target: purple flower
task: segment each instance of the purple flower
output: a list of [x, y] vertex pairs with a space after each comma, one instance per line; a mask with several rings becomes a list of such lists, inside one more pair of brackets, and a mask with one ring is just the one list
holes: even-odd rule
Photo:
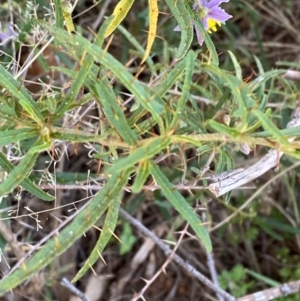
[[8, 22], [5, 27], [6, 31], [4, 32], [0, 32], [0, 46], [5, 46], [9, 40], [16, 38], [18, 35], [12, 28], [12, 27]]
[[[217, 25], [220, 26], [224, 22], [233, 17], [224, 11], [226, 10], [220, 9], [219, 5], [224, 2], [228, 2], [231, 0], [210, 0], [209, 2], [206, 0], [195, 0], [193, 7], [193, 9], [199, 17], [203, 24], [205, 30], [209, 33], [217, 30]], [[199, 45], [202, 46], [204, 40], [202, 35], [200, 31], [194, 23], [194, 25], [196, 32]], [[179, 25], [174, 28], [174, 31], [180, 31]]]

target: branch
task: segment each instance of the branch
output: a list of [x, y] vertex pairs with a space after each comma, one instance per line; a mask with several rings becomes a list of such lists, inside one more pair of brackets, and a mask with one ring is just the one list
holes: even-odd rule
[[147, 283], [146, 284], [140, 291], [140, 292], [134, 294], [133, 299], [132, 297], [131, 301], [136, 301], [141, 298], [143, 298], [143, 295], [150, 286], [158, 277], [161, 273], [165, 271], [170, 262], [172, 262], [172, 259], [175, 253], [185, 234], [189, 225], [188, 222], [181, 234], [179, 239], [171, 253], [168, 257], [167, 259], [157, 272], [153, 276], [150, 280], [143, 280]]
[[88, 298], [79, 290], [68, 280], [66, 278], [62, 278], [61, 282], [59, 282], [75, 295], [83, 301], [90, 301], [89, 298]]
[[[235, 301], [236, 299], [224, 290], [217, 286], [201, 273], [188, 263], [184, 261], [181, 257], [176, 254], [173, 254], [173, 260], [185, 270], [190, 273], [201, 282], [205, 285], [210, 288], [218, 294], [224, 297], [225, 300], [231, 301]], [[120, 208], [120, 215], [126, 220], [140, 231], [145, 235], [151, 238], [165, 254], [168, 258], [172, 253], [172, 251], [168, 245], [167, 245], [161, 240], [152, 232], [146, 228], [143, 224], [133, 217], [127, 213], [127, 212]]]
[[3, 222], [5, 221], [0, 220], [0, 233], [4, 239], [9, 245], [12, 251], [18, 260], [21, 260], [24, 256], [25, 254], [15, 237], [15, 236], [11, 231], [9, 227]]
[[300, 79], [300, 72], [298, 71], [293, 70], [289, 70], [282, 76], [286, 79], [296, 81], [298, 81], [299, 83]]
[[257, 301], [262, 300], [266, 301], [273, 300], [277, 298], [289, 295], [300, 291], [300, 280], [296, 280], [298, 281], [294, 281], [287, 283], [286, 283], [280, 286], [268, 289], [245, 296], [237, 299], [236, 301]]

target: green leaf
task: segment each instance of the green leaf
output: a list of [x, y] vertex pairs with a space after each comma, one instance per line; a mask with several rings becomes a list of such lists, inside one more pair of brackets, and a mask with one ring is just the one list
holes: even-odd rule
[[253, 110], [252, 113], [258, 118], [265, 130], [267, 130], [273, 137], [276, 141], [284, 145], [288, 145], [289, 143], [285, 136], [280, 132], [280, 131], [272, 122], [268, 117], [266, 117], [264, 113], [258, 110]]
[[180, 79], [180, 77], [185, 69], [187, 64], [186, 59], [187, 58], [184, 58], [176, 64], [167, 74], [167, 75], [162, 78], [162, 80], [159, 85], [157, 91], [159, 91], [159, 95], [162, 97], [169, 91], [176, 81]]
[[[265, 111], [265, 116], [269, 118], [272, 113], [272, 110], [269, 108], [266, 109], [266, 108], [268, 101], [268, 95], [264, 94], [261, 99], [259, 105], [258, 110], [261, 111]], [[258, 119], [253, 115], [251, 113], [248, 119], [248, 123], [250, 126], [248, 127], [246, 132], [252, 133], [253, 132], [259, 127], [261, 126], [261, 122], [256, 120]]]
[[63, 24], [64, 22], [62, 9], [61, 4], [61, 0], [54, 0], [55, 15], [56, 27], [63, 29], [61, 28], [63, 28]]
[[[144, 53], [145, 51], [144, 49], [135, 37], [130, 33], [128, 31], [126, 28], [120, 25], [119, 24], [118, 29], [124, 36], [140, 53]], [[156, 74], [156, 69], [153, 61], [151, 57], [149, 55], [146, 60], [147, 63], [151, 71], [151, 73]]]
[[226, 156], [222, 150], [221, 150], [219, 154], [219, 157], [215, 167], [215, 173], [218, 174], [224, 171], [225, 171], [226, 167], [225, 169], [226, 163]]
[[43, 125], [43, 118], [41, 114], [37, 108], [36, 102], [34, 101], [28, 92], [23, 85], [19, 82], [0, 64], [0, 80], [1, 86], [2, 86], [8, 90], [11, 94], [13, 96], [18, 99], [18, 101], [22, 107], [29, 115], [35, 122], [41, 126]]
[[245, 272], [250, 275], [254, 278], [258, 280], [260, 281], [258, 282], [262, 282], [268, 285], [273, 287], [280, 286], [281, 284], [281, 283], [274, 280], [261, 274], [251, 270], [247, 269], [245, 269]]
[[103, 75], [100, 80], [92, 79], [93, 84], [90, 88], [93, 93], [96, 97], [96, 101], [102, 106], [106, 116], [108, 120], [117, 131], [117, 132], [128, 144], [135, 145], [138, 141], [137, 137], [134, 132], [130, 127], [122, 109], [121, 110], [120, 105], [116, 100], [116, 96], [113, 91], [111, 86], [105, 75]]
[[38, 153], [28, 152], [27, 153], [23, 158], [19, 164], [11, 170], [6, 179], [0, 185], [0, 196], [3, 196], [9, 193], [23, 181], [28, 175], [31, 171], [34, 165], [38, 155]]
[[221, 89], [222, 85], [229, 88], [231, 92], [234, 97], [234, 102], [236, 102], [239, 108], [234, 112], [234, 116], [240, 118], [242, 122], [240, 127], [243, 128], [247, 125], [248, 112], [248, 108], [253, 107], [257, 103], [248, 95], [251, 93], [248, 86], [243, 87], [244, 82], [231, 75], [227, 72], [211, 64], [202, 64], [205, 71], [212, 74], [213, 79], [219, 81], [218, 85]]
[[94, 248], [89, 257], [83, 266], [72, 280], [72, 282], [75, 282], [81, 278], [99, 258], [99, 254], [101, 254], [109, 241], [115, 229], [117, 223], [119, 211], [121, 200], [123, 193], [120, 192], [114, 199], [112, 203], [109, 206], [104, 223], [101, 234]]
[[64, 252], [68, 248], [96, 222], [114, 200], [120, 193], [127, 182], [129, 174], [133, 170], [124, 170], [111, 176], [111, 177], [100, 191], [90, 202], [86, 207], [78, 213], [72, 222], [59, 233], [59, 235], [47, 241], [45, 245], [17, 270], [11, 274], [3, 278], [0, 282], [0, 295], [2, 295], [28, 279], [50, 263], [55, 258]]
[[133, 233], [131, 225], [127, 222], [123, 222], [122, 224], [123, 226], [123, 230], [121, 235], [120, 236], [122, 243], [120, 247], [120, 255], [123, 255], [131, 251], [137, 239]]
[[261, 217], [260, 220], [271, 228], [277, 231], [298, 235], [300, 234], [300, 227], [296, 227], [283, 222], [277, 219], [272, 218], [268, 217]]
[[[8, 201], [7, 203], [7, 198], [0, 198], [0, 211], [3, 213], [0, 213], [0, 218], [5, 220], [1, 221], [6, 224], [8, 226], [10, 222], [10, 220], [8, 217], [7, 209], [9, 206]], [[0, 236], [0, 250], [1, 254], [5, 254], [5, 248], [7, 244], [7, 242], [2, 235], [1, 233]], [[6, 219], [7, 218], [9, 219]]]
[[36, 160], [38, 156], [38, 152], [48, 149], [50, 145], [49, 143], [45, 143], [43, 139], [39, 138], [36, 142], [31, 148], [25, 155], [17, 166], [13, 168], [4, 181], [0, 185], [0, 196], [3, 196], [10, 192], [22, 182], [28, 175], [31, 172]]
[[181, 59], [185, 56], [191, 45], [193, 38], [193, 25], [187, 9], [184, 3], [184, 1], [172, 0], [165, 0], [172, 14], [175, 18], [178, 23], [181, 33], [181, 39], [180, 44], [177, 50], [176, 57], [177, 59]]
[[7, 130], [0, 130], [0, 146], [2, 146], [7, 145], [12, 143], [16, 143], [23, 140], [33, 138], [38, 136], [38, 131], [34, 129], [30, 128], [21, 128], [23, 129]]
[[203, 225], [201, 221], [182, 195], [176, 189], [169, 181], [165, 175], [162, 172], [158, 166], [152, 163], [150, 166], [150, 172], [156, 182], [161, 188], [162, 192], [174, 207], [191, 226], [199, 238], [206, 248], [207, 252], [212, 252], [212, 247], [210, 238], [206, 228]]
[[285, 70], [280, 69], [278, 70], [272, 70], [259, 75], [257, 78], [248, 84], [248, 88], [253, 92], [260, 87], [264, 85], [266, 81], [280, 75], [284, 74], [287, 71]]
[[221, 124], [217, 122], [214, 120], [209, 120], [208, 122], [209, 126], [210, 126], [218, 133], [220, 133], [228, 135], [232, 137], [238, 137], [240, 134], [236, 129], [229, 127], [223, 124]]
[[241, 80], [242, 80], [242, 71], [240, 66], [234, 54], [230, 51], [228, 51], [229, 54], [233, 63], [235, 69], [236, 75], [237, 78]]
[[161, 136], [159, 137], [151, 138], [146, 141], [141, 147], [137, 148], [129, 155], [125, 158], [119, 160], [115, 162], [115, 164], [107, 169], [108, 174], [117, 172], [119, 170], [126, 169], [133, 166], [143, 160], [152, 158], [170, 145], [171, 141], [171, 138], [167, 136], [165, 137]]
[[178, 117], [185, 111], [185, 106], [188, 99], [189, 94], [190, 96], [191, 83], [194, 69], [193, 68], [195, 57], [195, 55], [193, 51], [189, 51], [186, 58], [185, 72], [185, 76], [184, 83], [182, 89], [182, 93], [178, 101], [173, 119], [169, 127], [169, 129], [175, 128], [174, 127], [178, 121]]
[[277, 240], [283, 242], [284, 240], [283, 236], [278, 233], [278, 231], [274, 231], [270, 226], [268, 222], [267, 222], [263, 219], [259, 218], [255, 218], [254, 221], [260, 228], [272, 237]]
[[[77, 35], [69, 36], [66, 32], [59, 29], [55, 29], [50, 25], [42, 21], [37, 22], [52, 34], [61, 44], [65, 48], [69, 51], [72, 51], [76, 57], [80, 53], [85, 51], [92, 55], [95, 61], [97, 61], [113, 73], [128, 90], [134, 95], [144, 108], [146, 110], [151, 114], [160, 127], [161, 132], [164, 132], [164, 125], [160, 116], [163, 112], [165, 103], [158, 95], [151, 95], [146, 87], [142, 84], [118, 61], [110, 54], [97, 45], [91, 43], [84, 38]], [[65, 43], [67, 39], [68, 43]]]
[[89, 177], [90, 178], [95, 179], [99, 177], [99, 174], [95, 173], [88, 173], [88, 174], [85, 172], [56, 172], [55, 175], [56, 182], [63, 185], [69, 184], [73, 184], [83, 181], [87, 181]]
[[[93, 55], [88, 54], [84, 51], [78, 51], [78, 49], [71, 45], [70, 53], [74, 54], [75, 58], [77, 55], [80, 62], [81, 67], [74, 80], [63, 102], [58, 106], [56, 118], [60, 118], [70, 107], [77, 97], [80, 90], [84, 83], [92, 68], [94, 63], [94, 59]], [[101, 27], [95, 40], [94, 44], [101, 49], [104, 39], [104, 33], [110, 21], [110, 18], [107, 18]], [[57, 28], [57, 31], [64, 33], [65, 39], [72, 41], [74, 36], [69, 34], [62, 30]], [[64, 46], [68, 43], [60, 41]], [[84, 39], [85, 43], [90, 43], [85, 39]], [[42, 25], [48, 24], [47, 23], [42, 23]], [[53, 27], [51, 27], [53, 31]]]
[[131, 190], [133, 193], [137, 193], [141, 191], [143, 186], [147, 179], [149, 175], [149, 161], [147, 160], [142, 160], [139, 165], [139, 166], [136, 177], [135, 178], [133, 186], [132, 185]]
[[[24, 179], [20, 184], [23, 188], [35, 196], [43, 200], [47, 201], [51, 201], [55, 198], [39, 188], [27, 178], [24, 178]], [[9, 162], [4, 155], [4, 154], [0, 152], [0, 165], [2, 169], [8, 173], [9, 173], [14, 169], [14, 165]]]
[[70, 107], [74, 102], [80, 92], [80, 90], [87, 76], [88, 76], [93, 63], [93, 56], [83, 54], [82, 60], [84, 63], [81, 67], [79, 72], [78, 73], [67, 94], [64, 98], [64, 101], [62, 101], [57, 109], [57, 113], [56, 118], [60, 118]]

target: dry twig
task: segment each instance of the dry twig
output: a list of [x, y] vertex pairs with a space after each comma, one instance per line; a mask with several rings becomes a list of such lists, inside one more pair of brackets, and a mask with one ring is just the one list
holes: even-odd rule
[[[213, 254], [212, 252], [208, 253], [207, 254], [207, 264], [210, 272], [211, 278], [213, 282], [216, 286], [220, 287], [220, 286], [216, 269]], [[205, 212], [202, 212], [202, 216], [201, 216], [203, 224], [204, 223], [206, 223], [207, 219], [206, 214]], [[224, 299], [222, 295], [217, 294], [218, 300], [220, 301], [224, 301]]]
[[132, 301], [136, 301], [141, 298], [142, 299], [143, 299], [143, 295], [149, 287], [158, 277], [162, 272], [164, 272], [167, 267], [172, 260], [176, 251], [186, 232], [188, 227], [188, 225], [187, 223], [184, 229], [181, 234], [179, 239], [171, 253], [168, 257], [167, 259], [161, 267], [150, 280], [144, 280], [146, 283], [146, 285], [141, 289], [139, 293], [134, 294], [134, 297], [130, 300]]
[[[221, 295], [226, 300], [231, 301], [235, 301], [235, 298], [228, 293], [217, 286], [201, 273], [188, 263], [184, 261], [181, 257], [176, 254], [173, 254], [173, 260], [182, 267], [186, 271], [191, 274], [197, 279], [208, 287], [212, 289], [215, 293]], [[168, 245], [167, 245], [161, 240], [152, 232], [145, 227], [141, 222], [134, 218], [121, 208], [120, 211], [120, 215], [126, 220], [140, 231], [145, 235], [151, 238], [165, 254], [166, 256], [170, 256], [172, 253], [172, 251]]]
[[5, 221], [0, 220], [0, 233], [5, 240], [9, 245], [12, 251], [18, 260], [21, 260], [24, 256], [25, 254], [21, 247], [19, 245], [16, 239], [15, 240], [15, 236], [7, 226], [4, 222]]
[[282, 76], [286, 79], [290, 80], [297, 81], [299, 82], [300, 80], [300, 71], [290, 70], [289, 70]]
[[79, 290], [69, 281], [65, 278], [62, 278], [61, 283], [64, 286], [69, 290], [83, 301], [91, 301]]
[[300, 280], [296, 280], [298, 281], [293, 281], [282, 285], [277, 287], [272, 288], [261, 291], [236, 299], [236, 301], [266, 301], [273, 300], [277, 298], [289, 295], [300, 291]]

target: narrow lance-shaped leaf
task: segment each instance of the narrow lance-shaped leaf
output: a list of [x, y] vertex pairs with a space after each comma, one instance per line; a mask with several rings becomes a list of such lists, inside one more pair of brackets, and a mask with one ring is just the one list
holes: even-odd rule
[[181, 39], [179, 47], [178, 47], [176, 55], [177, 59], [179, 59], [183, 58], [189, 49], [193, 39], [193, 27], [192, 20], [184, 3], [184, 1], [174, 0], [165, 0], [172, 14], [175, 18], [178, 23], [179, 27], [181, 31]]
[[[86, 78], [91, 71], [92, 67], [94, 63], [94, 59], [93, 55], [88, 54], [84, 51], [80, 51], [81, 53], [77, 56], [80, 56], [80, 63], [81, 67], [64, 100], [59, 106], [57, 110], [56, 118], [59, 119], [76, 99], [79, 92]], [[108, 22], [111, 20], [107, 19], [99, 30], [97, 37], [94, 42], [98, 47], [101, 47], [104, 40], [103, 32], [106, 30]], [[75, 47], [71, 47], [70, 51], [76, 56], [77, 55], [76, 51], [77, 50]], [[70, 39], [70, 37], [68, 38], [65, 39]], [[66, 44], [65, 42], [62, 44]]]
[[56, 27], [61, 28], [63, 28], [63, 16], [62, 9], [60, 4], [60, 0], [54, 0], [55, 14]]
[[65, 251], [85, 232], [98, 220], [112, 202], [120, 193], [127, 182], [129, 174], [132, 170], [128, 169], [113, 175], [112, 175], [106, 184], [84, 209], [78, 213], [72, 222], [59, 233], [59, 235], [47, 241], [43, 248], [35, 254], [17, 270], [10, 275], [5, 277], [0, 282], [0, 296], [7, 292], [18, 285], [27, 280], [37, 272], [49, 264], [55, 258]]
[[157, 89], [162, 98], [165, 95], [178, 79], [186, 68], [186, 57], [185, 57], [174, 66], [164, 77]]
[[280, 131], [272, 122], [269, 118], [265, 116], [263, 112], [257, 110], [253, 110], [252, 112], [261, 122], [265, 130], [269, 131], [270, 134], [273, 135], [273, 136], [277, 143], [278, 142], [284, 145], [290, 144], [286, 138]]
[[28, 175], [31, 171], [34, 165], [38, 155], [37, 153], [27, 152], [27, 153], [23, 158], [19, 164], [9, 173], [7, 177], [0, 185], [0, 196], [3, 196], [9, 193], [23, 181]]
[[[61, 44], [64, 47], [69, 51], [75, 50], [81, 52], [84, 50], [91, 54], [95, 60], [102, 64], [106, 68], [110, 70], [131, 93], [134, 94], [137, 99], [141, 104], [153, 117], [158, 124], [161, 132], [164, 132], [164, 124], [160, 115], [163, 113], [165, 102], [157, 95], [151, 95], [148, 91], [125, 67], [110, 54], [97, 45], [91, 43], [82, 37], [75, 35], [70, 38], [68, 34], [60, 29], [54, 28], [45, 22], [39, 21], [38, 23], [49, 31]], [[67, 39], [69, 43], [65, 43]]]
[[211, 120], [208, 121], [208, 124], [218, 133], [220, 133], [235, 137], [239, 137], [237, 136], [241, 135], [238, 130], [235, 129], [227, 126], [223, 124], [219, 123], [216, 121], [211, 119]]
[[[222, 151], [220, 151], [217, 163], [215, 167], [215, 173], [218, 174], [226, 170], [226, 156], [222, 149], [220, 150]], [[229, 167], [228, 170], [230, 170]]]
[[242, 122], [241, 127], [243, 128], [246, 123], [247, 123], [248, 111], [246, 103], [246, 101], [243, 96], [241, 92], [240, 84], [242, 84], [242, 82], [234, 76], [230, 75], [228, 72], [221, 69], [214, 65], [210, 64], [205, 64], [205, 69], [208, 73], [211, 72], [215, 75], [219, 77], [223, 84], [229, 87], [231, 92], [234, 97], [234, 101], [238, 103], [239, 111], [239, 118], [240, 116]]
[[65, 21], [67, 29], [67, 30], [70, 34], [72, 31], [75, 31], [75, 29], [72, 18], [72, 14], [73, 8], [71, 2], [68, 0], [61, 0], [61, 5], [63, 17]]
[[[128, 30], [121, 25], [120, 26], [119, 24], [118, 29], [131, 44], [141, 53], [145, 52], [144, 51], [144, 49], [142, 46], [135, 37], [135, 36], [128, 32]], [[156, 74], [156, 67], [151, 57], [148, 56], [146, 60], [146, 62], [148, 65], [151, 71], [151, 73]]]
[[33, 138], [37, 136], [38, 135], [38, 131], [36, 129], [28, 128], [20, 128], [22, 129], [8, 130], [0, 131], [0, 146], [7, 145], [12, 143], [21, 141], [27, 139]]
[[108, 120], [116, 130], [119, 135], [129, 144], [133, 145], [137, 143], [137, 137], [129, 125], [127, 120], [122, 109], [120, 108], [120, 104], [116, 101], [116, 97], [108, 80], [105, 75], [101, 75], [101, 78], [98, 80], [93, 79], [92, 81], [93, 85], [90, 88], [91, 92], [96, 95], [96, 100], [103, 108], [106, 116]]
[[36, 102], [34, 101], [28, 92], [23, 85], [19, 82], [0, 64], [0, 80], [1, 86], [5, 87], [12, 95], [13, 96], [18, 99], [18, 101], [23, 108], [33, 120], [41, 126], [43, 123], [43, 118], [41, 114], [37, 108]]
[[236, 77], [241, 80], [242, 80], [242, 72], [241, 67], [237, 60], [236, 56], [230, 51], [228, 51], [229, 54], [233, 63], [235, 70], [236, 73]]
[[[264, 94], [260, 99], [259, 105], [257, 109], [260, 111], [265, 111], [265, 115], [268, 117], [272, 114], [272, 110], [266, 111], [265, 110], [268, 103], [269, 97], [267, 94]], [[252, 132], [254, 132], [256, 128], [257, 127], [255, 127], [257, 123], [258, 124], [256, 116], [250, 114], [248, 118], [248, 123], [250, 126], [247, 130], [247, 131]], [[259, 125], [260, 127], [260, 123], [259, 121]], [[253, 124], [254, 122], [255, 124]], [[253, 130], [252, 128], [253, 126]]]
[[162, 192], [169, 201], [174, 207], [191, 226], [199, 238], [206, 248], [207, 252], [212, 252], [212, 247], [210, 238], [206, 228], [203, 225], [201, 221], [193, 210], [183, 197], [169, 181], [168, 179], [162, 172], [158, 166], [152, 163], [150, 166], [150, 172], [156, 182], [160, 187]]
[[[43, 200], [47, 201], [51, 201], [55, 198], [39, 188], [27, 178], [25, 178], [20, 184], [23, 188], [35, 196]], [[8, 173], [10, 173], [14, 168], [13, 164], [12, 164], [6, 159], [5, 155], [0, 152], [0, 165], [2, 169]]]
[[[186, 57], [181, 60], [177, 62], [177, 63], [174, 67], [170, 68], [170, 72], [166, 73], [156, 90], [157, 90], [157, 95], [160, 95], [160, 97], [164, 97], [164, 96], [179, 78], [185, 69], [186, 65]], [[132, 124], [136, 124], [141, 118], [140, 111], [142, 111], [141, 107], [140, 110], [136, 110], [129, 120], [131, 125]], [[140, 122], [139, 127], [144, 129], [143, 130], [146, 132], [150, 130], [150, 129], [153, 125], [151, 121], [148, 117], [146, 121]], [[151, 58], [149, 56], [147, 60]], [[145, 127], [141, 125], [145, 124]]]
[[175, 114], [172, 121], [170, 126], [169, 127], [170, 129], [174, 128], [175, 125], [178, 120], [179, 115], [181, 114], [188, 99], [191, 83], [193, 72], [193, 68], [195, 57], [195, 55], [193, 51], [189, 51], [187, 55], [186, 60], [185, 73], [185, 77], [183, 86], [182, 93], [177, 104]]
[[167, 136], [166, 137], [160, 136], [162, 137], [151, 138], [143, 145], [137, 148], [129, 155], [125, 158], [119, 160], [112, 166], [107, 169], [107, 173], [113, 173], [123, 169], [126, 168], [133, 166], [138, 163], [142, 160], [145, 159], [149, 159], [168, 147], [170, 145], [171, 139], [171, 138]]
[[49, 144], [44, 142], [42, 138], [39, 138], [37, 141], [22, 159], [20, 163], [15, 167], [14, 167], [8, 175], [6, 179], [0, 185], [0, 196], [3, 196], [10, 192], [24, 180], [31, 171], [36, 161], [39, 152], [43, 150], [46, 150], [49, 146]]
[[104, 225], [102, 229], [101, 234], [91, 254], [83, 266], [71, 282], [75, 282], [81, 278], [99, 258], [99, 256], [103, 251], [110, 239], [115, 229], [118, 219], [119, 210], [123, 193], [119, 193], [115, 198], [109, 207], [108, 211], [107, 211], [105, 220]]
[[260, 87], [264, 87], [263, 86], [268, 80], [273, 78], [276, 76], [282, 75], [282, 74], [286, 73], [286, 70], [284, 69], [279, 69], [275, 70], [270, 70], [272, 71], [265, 72], [262, 74], [261, 74], [248, 84], [249, 88], [253, 92]]
[[116, 6], [114, 10], [112, 15], [113, 17], [110, 22], [105, 32], [104, 38], [105, 36], [105, 38], [109, 36], [117, 27], [123, 20], [125, 18], [129, 11], [131, 7], [134, 2], [134, 0], [120, 0], [118, 4]]
[[148, 0], [149, 8], [149, 29], [147, 43], [146, 50], [143, 58], [141, 64], [146, 60], [149, 55], [150, 52], [155, 39], [157, 29], [158, 13], [158, 9], [157, 0]]
[[144, 160], [139, 164], [139, 168], [137, 170], [137, 174], [135, 178], [133, 186], [132, 185], [131, 190], [133, 193], [137, 193], [140, 192], [146, 180], [149, 175], [149, 160]]

